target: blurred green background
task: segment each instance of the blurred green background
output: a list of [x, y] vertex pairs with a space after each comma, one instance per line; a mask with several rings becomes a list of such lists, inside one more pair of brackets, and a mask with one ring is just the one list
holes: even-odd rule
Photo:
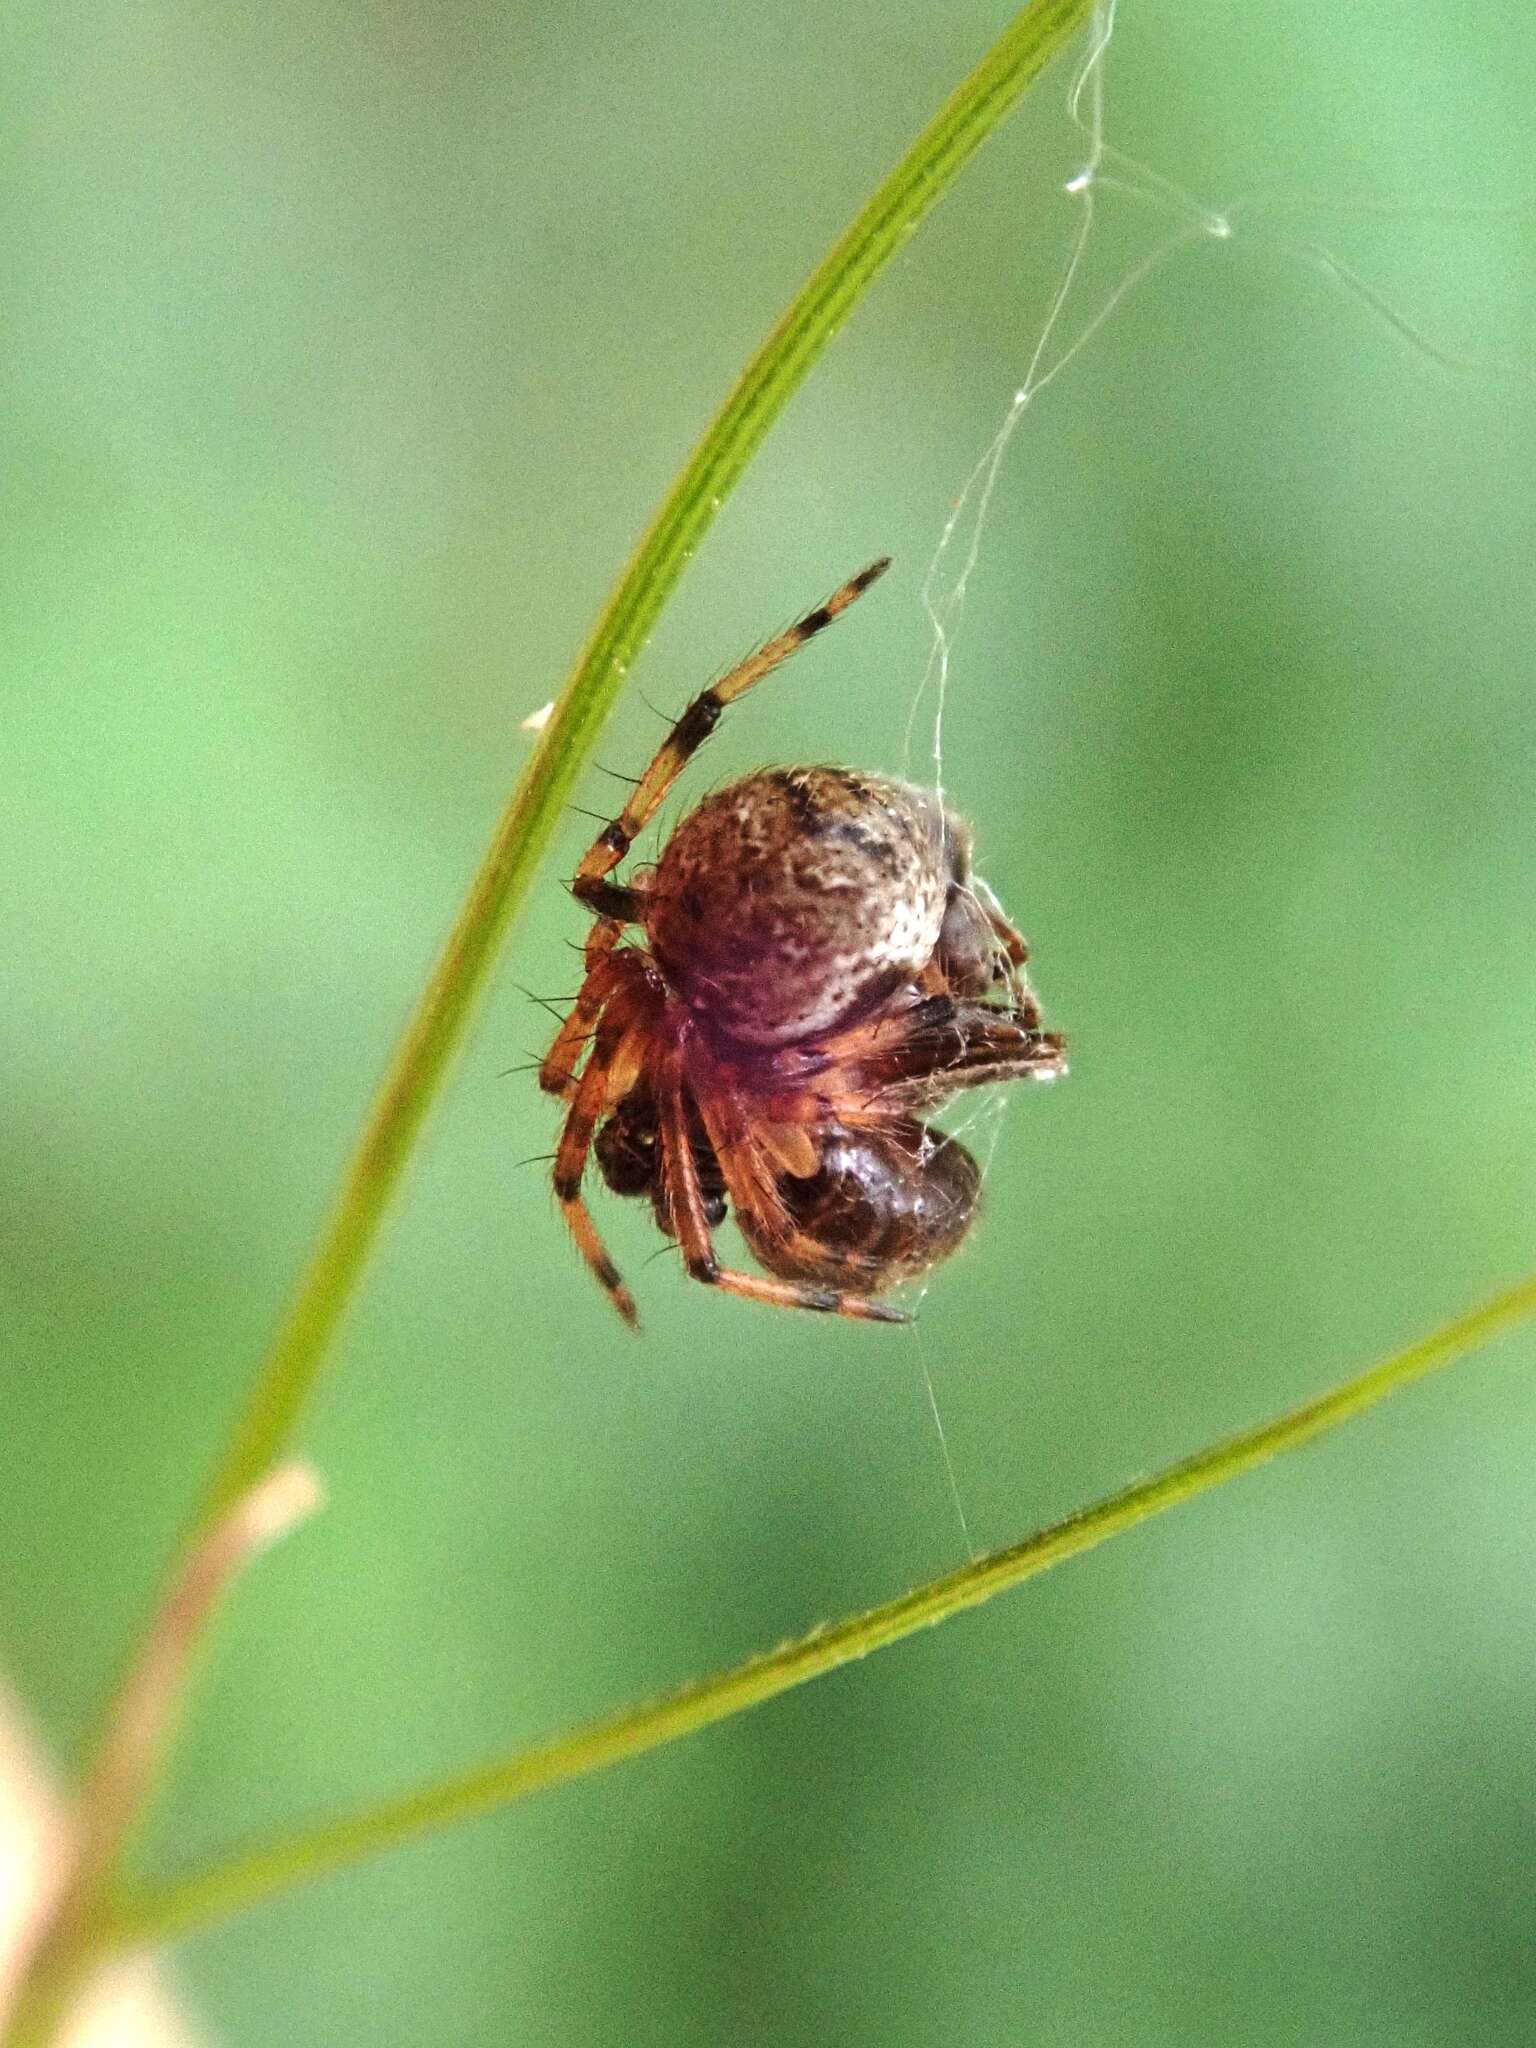
[[[759, 1312], [688, 1287], [635, 1204], [602, 1211], [648, 1321], [639, 1344], [620, 1328], [566, 1246], [546, 1188], [552, 1112], [515, 1066], [552, 1028], [515, 986], [567, 994], [582, 920], [559, 886], [593, 827], [572, 816], [415, 1173], [306, 1439], [333, 1503], [242, 1590], [146, 1855], [170, 1868], [656, 1691], [952, 1565], [964, 1554], [922, 1378], [930, 1370], [973, 1539], [992, 1545], [1320, 1387], [1515, 1277], [1536, 1253], [1536, 601], [1536, 28], [1517, 5], [1253, 9], [1126, 0], [1108, 68], [1108, 139], [1239, 220], [1228, 241], [1195, 235], [1131, 296], [1025, 417], [999, 479], [953, 657], [944, 768], [1075, 1053], [1070, 1082], [1011, 1102], [975, 1240], [932, 1284], [918, 1337]], [[11, 10], [0, 32], [6, 163], [0, 891], [6, 937], [0, 1194], [3, 1660], [61, 1752], [74, 1741], [269, 1333], [371, 1090], [528, 744], [517, 722], [552, 693], [643, 522], [749, 350], [875, 181], [1008, 18], [997, 4], [595, 8], [68, 1]], [[185, 1946], [177, 1976], [216, 2040], [251, 2048], [501, 2044], [1528, 2043], [1536, 2026], [1536, 1335], [1525, 1334], [1307, 1453], [951, 1626], [670, 1751], [409, 1850]], [[632, 773], [670, 713], [713, 672], [881, 549], [898, 561], [881, 591], [721, 732], [702, 778], [805, 757], [896, 769], [929, 642], [918, 591], [950, 507], [1022, 379], [1078, 215], [1061, 189], [1082, 158], [1058, 67], [864, 303], [723, 514], [597, 752]], [[1066, 342], [1190, 216], [1107, 189]], [[1396, 326], [1339, 283], [1319, 244], [1391, 307]]]

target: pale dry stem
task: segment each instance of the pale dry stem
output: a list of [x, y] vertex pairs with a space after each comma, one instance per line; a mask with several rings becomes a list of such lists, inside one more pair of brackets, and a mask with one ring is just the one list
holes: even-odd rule
[[[310, 1467], [293, 1461], [274, 1470], [221, 1515], [185, 1562], [141, 1641], [73, 1816], [64, 1814], [18, 1745], [11, 1760], [4, 1860], [0, 1865], [0, 2018], [14, 1995], [18, 2022], [34, 2002], [42, 2031], [73, 1998], [100, 1891], [152, 1792], [174, 1731], [191, 1663], [218, 1602], [237, 1573], [323, 1502], [322, 1487]], [[176, 2040], [175, 2032], [126, 2032], [128, 2012], [151, 2013], [140, 1991], [126, 2007], [121, 1986], [110, 1992], [98, 1981], [61, 2038], [69, 2044]], [[108, 2032], [91, 2032], [93, 2013]]]

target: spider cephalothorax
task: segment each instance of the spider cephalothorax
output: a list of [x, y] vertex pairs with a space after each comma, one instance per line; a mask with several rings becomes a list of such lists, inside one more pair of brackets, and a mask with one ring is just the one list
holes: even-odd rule
[[[656, 865], [620, 886], [611, 877], [722, 710], [837, 616], [885, 570], [879, 561], [696, 698], [579, 867], [573, 892], [598, 915], [586, 942], [584, 984], [540, 1071], [541, 1086], [569, 1104], [553, 1170], [556, 1193], [579, 1249], [623, 1316], [633, 1322], [636, 1309], [599, 1239], [581, 1190], [589, 1152], [612, 1191], [647, 1198], [693, 1277], [750, 1298], [889, 1322], [907, 1316], [872, 1297], [925, 1271], [957, 1246], [976, 1212], [981, 1176], [965, 1148], [921, 1119], [964, 1088], [1019, 1078], [1050, 1079], [1066, 1070], [1061, 1037], [1047, 1032], [1023, 976], [1026, 946], [971, 867], [971, 833], [931, 791], [831, 766], [768, 769], [710, 795], [671, 834]], [[766, 1277], [721, 1266], [710, 1238], [729, 1208]]]

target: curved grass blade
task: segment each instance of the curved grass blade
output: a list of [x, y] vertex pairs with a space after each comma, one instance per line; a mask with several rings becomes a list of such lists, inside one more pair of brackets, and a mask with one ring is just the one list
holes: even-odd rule
[[1536, 1316], [1536, 1276], [1532, 1276], [1313, 1401], [1205, 1450], [1045, 1529], [865, 1613], [812, 1632], [661, 1701], [642, 1705], [541, 1745], [241, 1856], [219, 1867], [146, 1888], [121, 1901], [102, 1934], [112, 1946], [166, 1942], [403, 1844], [429, 1831], [495, 1811], [505, 1805], [673, 1742], [965, 1611], [1148, 1520], [1320, 1437], [1399, 1390]]
[[[1088, 18], [1092, 0], [1031, 0], [919, 136], [806, 282], [749, 364], [664, 501], [603, 611], [535, 746], [368, 1114], [359, 1141], [274, 1344], [258, 1370], [234, 1429], [165, 1576], [168, 1589], [227, 1511], [288, 1453], [429, 1113], [441, 1091], [509, 925], [523, 902], [570, 790], [627, 673], [703, 536], [771, 427], [863, 293], [1041, 71]], [[91, 1801], [135, 1664], [130, 1650], [97, 1718], [95, 1737], [87, 1746], [82, 1798]], [[82, 1902], [82, 1936], [45, 1956], [53, 2008], [60, 2007], [100, 1908], [100, 1897]], [[56, 2031], [24, 1985], [5, 2037], [6, 2048], [46, 2043]]]

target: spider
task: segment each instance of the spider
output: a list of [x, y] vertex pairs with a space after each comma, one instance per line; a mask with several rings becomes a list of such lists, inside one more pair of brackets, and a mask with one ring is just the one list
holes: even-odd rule
[[[971, 866], [972, 832], [936, 795], [909, 784], [832, 766], [768, 768], [713, 792], [680, 821], [654, 864], [619, 883], [614, 873], [725, 710], [845, 611], [890, 565], [880, 558], [696, 697], [578, 866], [571, 891], [593, 914], [580, 990], [540, 1069], [540, 1087], [568, 1105], [553, 1168], [554, 1192], [579, 1252], [623, 1319], [636, 1325], [636, 1305], [600, 1239], [582, 1190], [590, 1157], [614, 1193], [650, 1199], [659, 1228], [678, 1243], [689, 1276], [746, 1299], [888, 1323], [910, 1321], [908, 1312], [874, 1298], [948, 1257], [967, 1232], [979, 1202], [980, 1172], [966, 1148], [921, 1120], [961, 1090], [1002, 1080], [1055, 1078], [1066, 1070], [1062, 1038], [1047, 1031], [1023, 975], [1027, 946]], [[764, 1275], [723, 1265], [711, 1242], [729, 1207]]]

